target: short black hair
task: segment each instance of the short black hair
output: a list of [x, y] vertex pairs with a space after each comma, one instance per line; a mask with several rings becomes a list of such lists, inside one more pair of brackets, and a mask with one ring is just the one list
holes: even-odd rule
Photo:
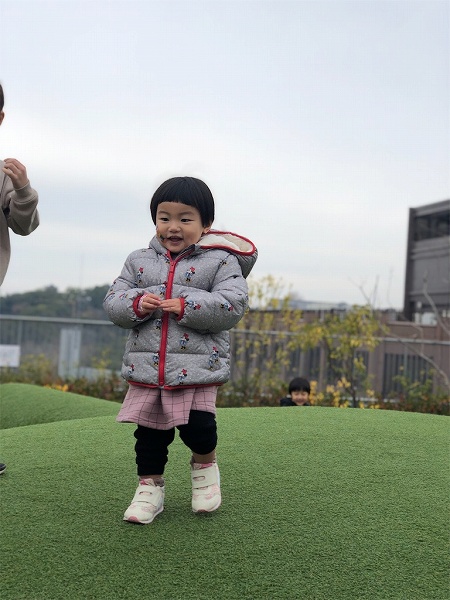
[[294, 391], [305, 391], [309, 394], [311, 390], [310, 384], [308, 380], [304, 378], [300, 377], [297, 377], [292, 380], [289, 384], [289, 394]]
[[203, 227], [208, 227], [214, 222], [215, 208], [214, 199], [208, 186], [202, 180], [192, 177], [185, 176], [181, 177], [174, 177], [163, 182], [157, 189], [153, 195], [150, 205], [151, 216], [156, 225], [156, 214], [159, 204], [163, 202], [177, 202], [195, 207], [200, 213]]
[[0, 112], [3, 111], [4, 103], [4, 94], [2, 85], [0, 83]]

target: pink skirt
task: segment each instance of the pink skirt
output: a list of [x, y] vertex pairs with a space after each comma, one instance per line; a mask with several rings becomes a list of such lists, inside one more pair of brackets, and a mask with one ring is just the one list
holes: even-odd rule
[[116, 419], [119, 422], [131, 422], [148, 428], [167, 430], [179, 425], [188, 424], [190, 410], [199, 410], [216, 414], [216, 406], [217, 386], [209, 386], [193, 388], [181, 388], [173, 390], [167, 390], [156, 388], [149, 388], [130, 384], [128, 391], [124, 399], [122, 406]]

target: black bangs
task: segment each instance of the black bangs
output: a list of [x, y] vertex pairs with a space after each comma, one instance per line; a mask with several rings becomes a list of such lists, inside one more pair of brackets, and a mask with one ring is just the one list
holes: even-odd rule
[[177, 202], [197, 208], [201, 216], [203, 226], [210, 226], [214, 220], [215, 212], [214, 200], [211, 192], [209, 188], [202, 180], [192, 177], [174, 177], [162, 183], [155, 192], [152, 198], [150, 206], [151, 214], [154, 223], [156, 223], [156, 214], [158, 205], [163, 202]]
[[289, 393], [290, 393], [294, 391], [304, 391], [308, 393], [309, 394], [311, 390], [309, 381], [306, 379], [301, 377], [297, 377], [292, 380], [289, 384]]

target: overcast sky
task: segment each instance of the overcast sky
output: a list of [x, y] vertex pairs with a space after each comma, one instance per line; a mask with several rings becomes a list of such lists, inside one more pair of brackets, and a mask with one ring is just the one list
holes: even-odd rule
[[260, 252], [252, 277], [276, 276], [303, 299], [328, 302], [364, 303], [364, 292], [379, 307], [402, 307], [409, 208], [450, 198], [449, 2], [440, 0], [331, 0], [227, 0], [15, 1], [0, 0], [0, 77], [5, 93], [5, 119], [0, 130], [0, 157], [15, 157], [26, 165], [32, 185], [39, 191], [41, 226], [26, 239], [12, 234], [12, 257], [1, 295], [54, 285], [61, 289], [108, 284], [118, 275], [129, 252], [147, 244], [155, 232], [147, 204], [159, 183], [174, 175], [193, 175], [206, 181], [216, 199], [216, 228], [240, 233], [254, 241]]

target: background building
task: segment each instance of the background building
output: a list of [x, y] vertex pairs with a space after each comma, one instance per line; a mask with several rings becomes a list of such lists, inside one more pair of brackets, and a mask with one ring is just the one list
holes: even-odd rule
[[419, 320], [423, 314], [436, 312], [446, 316], [450, 316], [450, 199], [410, 209], [409, 216], [404, 303], [404, 314], [407, 320]]

